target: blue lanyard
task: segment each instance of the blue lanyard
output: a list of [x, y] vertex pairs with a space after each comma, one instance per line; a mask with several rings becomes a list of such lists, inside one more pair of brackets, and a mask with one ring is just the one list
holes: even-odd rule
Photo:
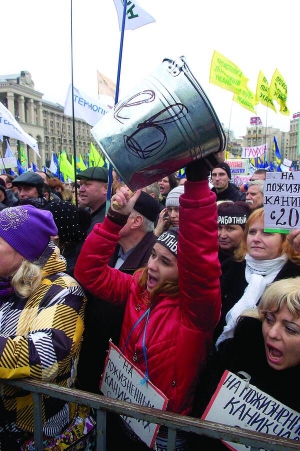
[[145, 374], [145, 378], [142, 379], [140, 383], [142, 384], [147, 383], [149, 379], [148, 366], [147, 352], [146, 345], [146, 331], [149, 320], [150, 313], [151, 307], [149, 307], [133, 326], [121, 350], [122, 354], [132, 334], [135, 329], [146, 316], [145, 328], [144, 326], [143, 337], [142, 346], [143, 352], [146, 368]]

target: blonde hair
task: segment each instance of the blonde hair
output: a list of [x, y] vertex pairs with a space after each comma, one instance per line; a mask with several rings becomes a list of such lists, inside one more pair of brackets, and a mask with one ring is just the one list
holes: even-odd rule
[[15, 290], [18, 295], [23, 298], [28, 298], [36, 289], [40, 285], [43, 278], [42, 272], [41, 268], [37, 265], [27, 260], [23, 260], [20, 266], [14, 275], [12, 279], [11, 283]]
[[295, 278], [284, 279], [274, 282], [265, 290], [262, 296], [258, 306], [258, 311], [263, 314], [269, 311], [280, 310], [285, 303], [287, 308], [291, 314], [295, 317], [300, 317], [300, 276]]
[[[244, 261], [245, 257], [247, 253], [247, 238], [249, 231], [250, 227], [252, 226], [255, 221], [260, 221], [264, 222], [264, 207], [256, 209], [252, 212], [247, 221], [245, 227], [241, 242], [239, 246], [234, 253], [234, 260], [240, 262]], [[282, 242], [280, 251], [280, 255], [285, 254], [289, 260], [296, 264], [300, 265], [300, 254], [296, 251], [292, 247], [287, 240], [285, 234], [281, 234]]]

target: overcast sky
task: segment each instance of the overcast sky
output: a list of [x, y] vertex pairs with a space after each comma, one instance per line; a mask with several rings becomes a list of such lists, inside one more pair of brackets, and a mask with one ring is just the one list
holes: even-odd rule
[[[260, 69], [270, 82], [276, 67], [285, 79], [288, 89], [287, 104], [291, 114], [300, 111], [300, 100], [298, 62], [299, 18], [297, 0], [287, 0], [283, 3], [278, 0], [253, 0], [246, 2], [241, 0], [200, 2], [196, 0], [140, 0], [140, 4], [155, 18], [156, 22], [132, 31], [125, 31], [121, 77], [120, 96], [125, 95], [156, 68], [164, 58], [175, 59], [184, 54], [191, 70], [210, 99], [222, 123], [234, 130], [236, 138], [244, 134], [252, 116], [256, 115], [231, 101], [233, 94], [209, 83], [209, 72], [212, 55], [215, 49], [240, 67], [249, 80], [248, 85], [254, 92]], [[23, 70], [29, 71], [35, 84], [35, 89], [43, 93], [45, 99], [64, 105], [71, 78], [71, 0], [15, 0], [1, 3], [1, 74], [15, 74]], [[73, 0], [73, 70], [75, 87], [92, 97], [97, 98], [97, 69], [116, 82], [120, 39], [117, 15], [113, 0]], [[264, 125], [277, 127], [288, 132], [290, 118], [258, 104], [257, 115], [261, 117]]]

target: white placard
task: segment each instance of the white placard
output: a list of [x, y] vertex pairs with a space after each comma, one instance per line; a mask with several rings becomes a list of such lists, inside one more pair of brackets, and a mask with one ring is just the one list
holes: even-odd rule
[[[238, 427], [298, 441], [300, 440], [300, 414], [252, 385], [247, 381], [226, 370], [223, 375], [217, 388], [201, 419], [203, 419], [231, 426]], [[243, 451], [249, 449], [244, 445], [223, 441], [231, 450]]]
[[15, 157], [2, 157], [4, 158], [0, 158], [0, 169], [14, 168], [17, 167], [17, 161]]
[[[149, 381], [145, 383], [145, 374], [133, 365], [121, 352], [114, 344], [110, 342], [108, 353], [106, 360], [104, 372], [100, 382], [100, 389], [105, 396], [115, 399], [141, 405], [141, 406], [155, 408], [162, 410], [166, 409], [168, 401], [167, 397], [156, 387]], [[159, 425], [129, 417], [121, 416], [124, 420], [139, 437], [144, 442], [151, 448], [154, 446], [156, 436], [159, 429]]]
[[226, 162], [229, 166], [231, 170], [231, 173], [233, 176], [237, 174], [242, 174], [244, 175], [248, 173], [249, 161], [248, 159], [228, 159], [230, 160], [226, 160]]
[[242, 149], [242, 153], [241, 158], [251, 158], [249, 159], [260, 157], [266, 154], [267, 152], [268, 147], [267, 144], [264, 144], [260, 146], [248, 147], [243, 147]]
[[288, 172], [271, 172], [266, 174], [266, 178], [264, 186], [264, 226], [265, 230], [284, 233], [289, 233], [290, 229], [300, 228], [300, 171], [290, 171]]

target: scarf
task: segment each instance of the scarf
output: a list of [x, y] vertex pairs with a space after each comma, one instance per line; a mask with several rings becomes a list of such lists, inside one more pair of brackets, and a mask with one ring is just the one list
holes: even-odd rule
[[238, 317], [247, 309], [255, 308], [261, 296], [265, 289], [275, 278], [287, 260], [286, 253], [277, 258], [269, 260], [259, 260], [255, 259], [248, 254], [244, 257], [246, 261], [245, 278], [248, 283], [243, 295], [226, 315], [226, 324], [221, 335], [219, 337], [216, 342], [216, 348], [218, 349], [220, 343], [225, 340], [233, 337], [234, 331]]

